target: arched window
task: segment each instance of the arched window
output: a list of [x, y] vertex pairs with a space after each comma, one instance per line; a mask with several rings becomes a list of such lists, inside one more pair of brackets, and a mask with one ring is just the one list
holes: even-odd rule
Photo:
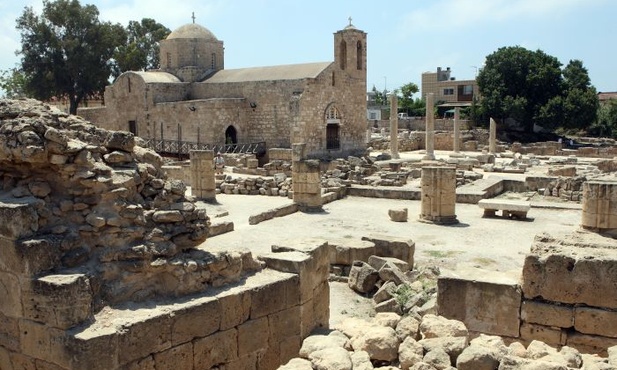
[[171, 68], [171, 53], [167, 52], [166, 55], [166, 66], [167, 68]]
[[217, 54], [213, 53], [211, 55], [211, 67], [212, 69], [216, 69], [216, 55]]
[[335, 73], [336, 72], [332, 71], [331, 76], [331, 86], [335, 86]]
[[235, 128], [231, 125], [226, 129], [225, 134], [225, 144], [229, 145], [232, 144], [236, 144], [238, 143], [237, 138], [237, 132]]
[[363, 54], [362, 45], [361, 41], [358, 41], [357, 44], [356, 56], [357, 66], [357, 70], [362, 70], [363, 66], [363, 57], [362, 59]]
[[340, 47], [340, 68], [343, 70], [345, 70], [346, 66], [347, 54], [347, 46], [345, 41], [343, 40], [342, 40], [339, 47]]

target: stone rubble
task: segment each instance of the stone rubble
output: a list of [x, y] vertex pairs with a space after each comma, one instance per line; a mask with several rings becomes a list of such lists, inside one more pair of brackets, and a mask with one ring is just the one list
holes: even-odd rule
[[414, 370], [442, 370], [447, 369], [470, 370], [521, 370], [534, 369], [561, 370], [571, 369], [602, 370], [615, 369], [617, 362], [617, 346], [609, 348], [609, 357], [603, 358], [596, 355], [582, 354], [575, 349], [565, 346], [558, 350], [539, 341], [531, 341], [527, 346], [515, 341], [508, 344], [501, 337], [481, 334], [473, 336], [462, 322], [430, 314], [418, 319], [411, 316], [402, 316], [392, 313], [377, 313], [370, 321], [352, 317], [347, 318], [329, 332], [309, 336], [303, 341], [299, 358], [295, 358], [277, 369], [282, 370], [302, 369], [321, 370], [393, 369]]
[[[243, 272], [261, 268], [249, 255], [216, 255], [193, 248], [205, 241], [210, 221], [204, 210], [196, 208], [194, 200], [185, 195], [186, 185], [178, 180], [168, 179], [161, 167], [164, 161], [157, 153], [139, 146], [140, 141], [128, 132], [114, 132], [101, 129], [76, 116], [71, 116], [34, 100], [0, 100], [0, 234], [15, 242], [15, 252], [6, 247], [3, 253], [20, 255], [12, 266], [0, 266], [0, 270], [19, 271], [26, 276], [38, 276], [38, 284], [57, 287], [54, 276], [81, 274], [91, 307], [85, 308], [89, 315], [104, 305], [128, 301], [141, 301], [155, 297], [181, 296], [239, 279]], [[30, 309], [41, 310], [40, 303], [35, 301]], [[5, 261], [15, 260], [3, 255]]]

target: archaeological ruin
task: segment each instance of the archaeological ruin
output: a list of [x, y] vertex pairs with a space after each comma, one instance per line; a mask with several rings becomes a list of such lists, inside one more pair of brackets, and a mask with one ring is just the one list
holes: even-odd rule
[[[0, 105], [0, 321], [0, 369], [373, 369], [613, 369], [617, 367], [617, 339], [614, 271], [617, 264], [617, 150], [615, 145], [568, 149], [549, 142], [529, 146], [502, 142], [487, 132], [436, 130], [434, 135], [400, 129], [397, 135], [374, 128], [370, 145], [378, 151], [325, 161], [308, 157], [306, 143], [269, 150], [270, 162], [260, 166], [254, 154], [227, 154], [224, 174], [215, 174], [212, 150], [194, 150], [187, 161], [173, 161], [145, 147], [144, 140], [126, 131], [108, 131], [34, 100], [1, 100]], [[424, 140], [416, 140], [412, 150], [403, 144], [411, 137], [434, 140], [433, 154], [428, 159]], [[388, 140], [397, 139], [400, 159], [391, 159]]]

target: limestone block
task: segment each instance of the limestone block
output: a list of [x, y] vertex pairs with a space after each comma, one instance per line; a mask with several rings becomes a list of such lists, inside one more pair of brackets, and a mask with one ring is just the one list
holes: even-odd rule
[[522, 303], [521, 312], [521, 318], [524, 322], [563, 328], [569, 328], [574, 326], [574, 309], [570, 306], [560, 305], [528, 300], [524, 300]]
[[584, 334], [575, 331], [573, 332], [568, 332], [566, 340], [566, 345], [573, 347], [583, 353], [596, 353], [602, 356], [606, 356], [607, 349], [613, 346], [617, 345], [617, 339], [608, 337]]
[[154, 360], [157, 370], [193, 370], [193, 345], [192, 341], [187, 343], [173, 347], [165, 351], [154, 354]]
[[9, 203], [5, 201], [0, 201], [0, 236], [14, 240], [30, 236], [34, 234], [39, 229], [39, 218], [36, 209], [44, 205], [44, 201], [31, 197], [20, 198], [14, 202]]
[[520, 328], [520, 339], [531, 342], [531, 341], [536, 340], [541, 341], [552, 346], [556, 346], [565, 345], [566, 341], [566, 331], [561, 328], [522, 322]]
[[599, 335], [608, 337], [617, 338], [617, 312], [589, 307], [576, 307], [574, 310], [574, 328], [579, 332], [586, 334]]
[[258, 167], [258, 159], [254, 158], [251, 158], [247, 159], [247, 167], [250, 169], [254, 169]]
[[330, 264], [347, 265], [352, 265], [355, 260], [367, 262], [371, 256], [375, 254], [375, 244], [369, 241], [364, 240], [342, 239], [338, 239], [334, 240], [328, 240], [328, 243]]
[[67, 335], [65, 331], [54, 328], [28, 320], [23, 319], [19, 321], [21, 352], [24, 355], [43, 360], [65, 368], [70, 368], [71, 360], [71, 356], [65, 350], [64, 345]]
[[379, 270], [385, 265], [389, 263], [397, 267], [401, 272], [405, 272], [410, 271], [411, 267], [408, 263], [397, 258], [373, 255], [369, 257], [368, 262], [371, 266], [377, 270]]
[[587, 181], [583, 183], [583, 205], [582, 226], [586, 228], [595, 229], [617, 229], [617, 182], [613, 181]]
[[[301, 333], [301, 323], [302, 317], [301, 306], [295, 306], [290, 308], [268, 315], [268, 325], [267, 327], [269, 336], [268, 339], [270, 345], [278, 345], [285, 342], [290, 338], [300, 337]], [[263, 340], [263, 336], [259, 337]]]
[[303, 338], [307, 337], [312, 331], [315, 326], [315, 305], [312, 299], [305, 302], [300, 305], [300, 336]]
[[358, 292], [363, 293], [367, 293], [375, 289], [375, 285], [379, 279], [379, 275], [378, 271], [373, 268], [367, 263], [360, 261], [355, 261], [350, 271], [349, 276], [348, 284], [350, 288]]
[[238, 331], [235, 329], [230, 329], [225, 331], [221, 331], [207, 337], [194, 340], [194, 369], [211, 369], [216, 365], [230, 362], [238, 358]]
[[271, 314], [278, 311], [286, 309], [298, 304], [300, 301], [299, 282], [298, 275], [293, 275], [289, 274], [286, 277], [264, 282], [258, 289], [251, 290], [251, 306], [250, 319], [256, 319]]
[[404, 209], [392, 209], [388, 210], [388, 214], [391, 220], [395, 222], [406, 222], [408, 217], [408, 212], [407, 208], [402, 208]]
[[292, 359], [297, 357], [301, 347], [302, 343], [302, 337], [299, 335], [291, 337], [287, 337], [286, 340], [280, 343], [280, 360], [281, 364], [285, 364]]
[[408, 278], [397, 266], [393, 264], [388, 262], [382, 266], [379, 270], [379, 274], [380, 280], [385, 281], [391, 281], [398, 285], [402, 284], [405, 282], [409, 282]]
[[61, 253], [58, 242], [45, 238], [40, 238], [20, 241], [16, 241], [0, 236], [0, 269], [9, 272], [17, 274], [32, 275], [48, 270], [52, 269], [60, 263]]
[[251, 308], [251, 295], [249, 290], [244, 290], [240, 291], [236, 288], [231, 290], [224, 290], [220, 293], [217, 296], [220, 307], [220, 330], [227, 330], [237, 326], [249, 319]]
[[3, 297], [0, 300], [0, 317], [6, 316], [14, 318], [18, 318], [22, 316], [22, 299], [21, 288], [17, 276], [15, 275], [0, 271], [0, 297]]
[[372, 234], [371, 235], [362, 237], [362, 240], [366, 240], [375, 244], [375, 254], [379, 256], [388, 257], [393, 257], [399, 259], [408, 263], [411, 268], [413, 269], [415, 248], [415, 244], [414, 240], [386, 235]]
[[49, 275], [41, 277], [33, 281], [31, 289], [24, 291], [23, 307], [24, 311], [24, 317], [39, 322], [61, 329], [66, 329], [80, 324], [92, 316], [92, 289], [88, 277], [83, 274], [67, 274], [65, 275]]
[[583, 232], [563, 238], [554, 238], [545, 234], [537, 236], [532, 246], [531, 251], [525, 258], [522, 276], [522, 287], [525, 298], [530, 300], [540, 296], [545, 300], [570, 304], [584, 304], [589, 306], [617, 309], [617, 287], [614, 283], [614, 272], [617, 268], [617, 252], [614, 248], [614, 241], [592, 233]]
[[171, 318], [164, 312], [150, 312], [146, 310], [141, 311], [137, 310], [131, 318], [133, 322], [124, 325], [124, 332], [118, 337], [118, 345], [121, 350], [119, 353], [119, 363], [124, 364], [146, 356], [154, 352], [159, 352], [171, 348]]
[[5, 348], [11, 351], [15, 352], [20, 351], [20, 334], [18, 322], [19, 322], [17, 318], [8, 317], [4, 315], [0, 311], [0, 348]]
[[438, 280], [438, 294], [437, 298], [438, 314], [446, 317], [464, 322], [469, 330], [489, 334], [519, 337], [519, 315], [521, 303], [521, 290], [518, 284], [517, 277], [497, 272], [489, 272], [479, 269], [468, 269], [455, 273], [443, 273]]
[[237, 327], [238, 335], [238, 356], [243, 356], [252, 353], [252, 352], [263, 351], [270, 345], [274, 344], [264, 338], [266, 334], [270, 333], [268, 316], [264, 316], [257, 319], [248, 320]]
[[219, 330], [221, 322], [221, 302], [213, 296], [194, 300], [192, 300], [183, 305], [184, 307], [174, 310], [174, 314], [171, 320], [171, 336], [172, 346], [176, 346], [193, 340], [193, 339], [207, 336]]
[[[65, 347], [66, 352], [71, 356], [72, 369], [81, 369], [104, 370], [117, 368], [119, 364], [118, 362], [120, 349], [118, 340], [119, 334], [115, 327], [102, 327], [91, 328], [87, 327], [79, 331], [71, 331]], [[149, 369], [147, 366], [141, 366], [137, 369]], [[153, 365], [150, 369], [155, 368]]]
[[[209, 226], [208, 229], [208, 237], [212, 237], [218, 235], [219, 235], [230, 232], [234, 230], [234, 223], [231, 221], [224, 221], [222, 222], [214, 223]], [[250, 224], [250, 220], [249, 218], [249, 222]]]
[[[273, 254], [268, 254], [266, 259], [270, 261], [270, 266], [281, 271], [296, 273], [300, 275], [301, 302], [313, 297], [313, 290], [329, 279], [329, 251], [328, 242], [319, 238], [307, 238], [300, 239], [284, 240], [272, 246]], [[289, 261], [285, 261], [285, 254], [278, 256], [275, 254], [288, 251], [293, 253], [287, 254]], [[309, 259], [305, 259], [301, 256], [294, 254], [293, 252], [301, 253], [310, 257]]]
[[258, 365], [260, 353], [252, 353], [239, 357], [235, 360], [231, 361], [223, 366], [227, 369], [233, 369], [258, 370]]
[[326, 281], [319, 286], [314, 290], [313, 306], [314, 322], [313, 320], [311, 331], [316, 328], [329, 328], [330, 300], [330, 294], [329, 283]]

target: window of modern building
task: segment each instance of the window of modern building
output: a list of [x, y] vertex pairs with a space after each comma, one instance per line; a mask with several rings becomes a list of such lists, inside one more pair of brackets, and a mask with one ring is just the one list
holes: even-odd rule
[[443, 93], [444, 97], [446, 95], [454, 95], [454, 88], [445, 88], [443, 89]]

